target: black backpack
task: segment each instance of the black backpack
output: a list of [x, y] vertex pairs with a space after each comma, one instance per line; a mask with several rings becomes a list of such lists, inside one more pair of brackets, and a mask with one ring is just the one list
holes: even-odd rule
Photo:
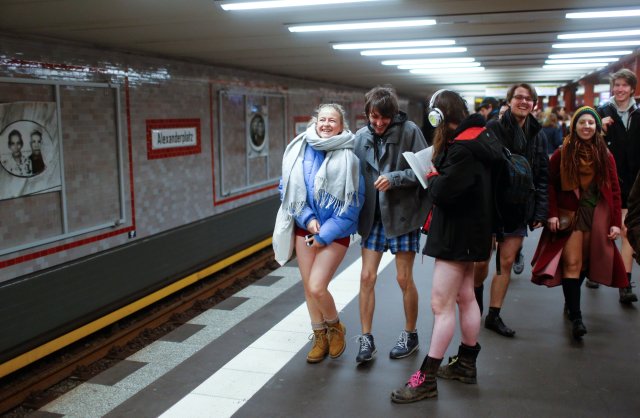
[[495, 229], [497, 238], [501, 239], [505, 232], [512, 232], [530, 221], [533, 215], [534, 205], [534, 196], [535, 188], [533, 182], [533, 176], [531, 167], [526, 157], [512, 153], [503, 145], [501, 162], [497, 168], [496, 178], [494, 186], [494, 197], [496, 217]]

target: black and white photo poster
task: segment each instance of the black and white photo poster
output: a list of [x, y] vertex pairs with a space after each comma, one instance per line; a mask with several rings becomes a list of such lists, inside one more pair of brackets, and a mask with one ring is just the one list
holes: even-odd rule
[[18, 102], [0, 104], [0, 200], [10, 199], [33, 194], [60, 190], [61, 186], [60, 147], [58, 136], [56, 104], [52, 102]]

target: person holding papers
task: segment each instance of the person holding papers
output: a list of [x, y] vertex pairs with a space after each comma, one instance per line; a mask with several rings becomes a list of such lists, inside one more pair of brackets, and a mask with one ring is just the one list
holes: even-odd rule
[[[485, 128], [485, 120], [479, 113], [469, 116], [465, 100], [454, 91], [440, 90], [434, 94], [430, 102], [429, 119], [435, 129], [433, 149], [433, 165], [429, 178], [427, 191], [433, 206], [426, 244], [423, 253], [435, 258], [431, 302], [434, 321], [429, 351], [418, 371], [413, 374], [405, 386], [392, 392], [391, 401], [398, 403], [407, 403], [437, 396], [437, 377], [456, 380], [466, 383], [476, 383], [476, 359], [480, 349], [477, 339], [480, 328], [480, 311], [474, 295], [474, 262], [488, 259], [491, 250], [494, 208], [493, 197], [493, 167], [499, 165], [502, 157], [502, 147], [493, 133]], [[451, 358], [447, 366], [439, 367], [454, 334], [456, 317], [456, 303], [458, 307], [462, 341], [457, 355]]]
[[346, 328], [339, 318], [337, 307], [328, 286], [344, 257], [350, 243], [350, 235], [356, 232], [358, 216], [364, 199], [364, 180], [360, 172], [360, 164], [353, 152], [354, 136], [348, 129], [344, 108], [337, 103], [320, 104], [317, 110], [317, 116], [313, 118], [306, 131], [292, 140], [284, 151], [280, 187], [282, 202], [278, 212], [273, 238], [275, 259], [282, 264], [290, 258], [293, 240], [313, 332], [311, 336], [312, 346], [307, 356], [307, 363], [319, 363], [327, 357], [337, 358], [344, 352], [346, 345]]

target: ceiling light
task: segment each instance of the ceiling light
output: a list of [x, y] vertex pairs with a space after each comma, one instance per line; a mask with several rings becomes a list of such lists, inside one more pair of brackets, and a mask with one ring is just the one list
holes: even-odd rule
[[543, 65], [543, 69], [557, 69], [564, 70], [568, 68], [599, 68], [608, 65], [607, 63], [583, 63], [579, 64], [549, 64]]
[[632, 50], [620, 50], [618, 51], [608, 51], [594, 52], [576, 53], [556, 54], [552, 54], [547, 57], [553, 59], [575, 58], [590, 57], [618, 56], [627, 55], [632, 53]]
[[235, 3], [222, 3], [221, 8], [227, 11], [248, 10], [263, 9], [306, 6], [327, 5], [349, 3], [354, 3], [375, 1], [379, 0], [282, 0], [278, 1], [259, 1]]
[[629, 10], [619, 10], [607, 11], [585, 12], [581, 12], [567, 13], [565, 17], [568, 19], [595, 18], [625, 17], [640, 16], [640, 9], [633, 9]]
[[486, 70], [484, 67], [472, 67], [470, 68], [446, 68], [440, 69], [436, 68], [426, 69], [414, 69], [410, 70], [410, 73], [415, 74], [442, 74], [457, 73], [461, 73], [478, 72]]
[[636, 29], [636, 30], [607, 31], [597, 32], [589, 32], [575, 33], [559, 34], [557, 38], [560, 39], [584, 39], [593, 38], [616, 37], [635, 36], [640, 35], [640, 30]]
[[361, 55], [366, 56], [374, 56], [397, 55], [413, 55], [426, 54], [449, 53], [459, 53], [468, 51], [465, 47], [451, 47], [449, 48], [425, 48], [403, 49], [398, 49], [366, 50], [360, 52]]
[[349, 43], [337, 44], [332, 45], [333, 49], [340, 50], [366, 49], [375, 48], [408, 48], [413, 47], [436, 46], [441, 46], [454, 45], [456, 40], [415, 40], [413, 41], [400, 41], [378, 42]]
[[631, 46], [640, 45], [640, 40], [630, 40], [626, 41], [621, 41], [599, 42], [565, 43], [557, 44], [553, 44], [551, 48], [581, 48], [604, 47]]
[[329, 31], [355, 30], [376, 29], [380, 29], [399, 28], [435, 25], [436, 21], [432, 19], [414, 19], [412, 20], [406, 19], [404, 20], [390, 20], [368, 21], [361, 21], [338, 23], [326, 23], [313, 25], [289, 26], [288, 28], [290, 32], [306, 32]]
[[472, 57], [456, 57], [454, 58], [439, 58], [417, 59], [391, 60], [382, 61], [382, 65], [407, 65], [418, 64], [441, 63], [451, 63], [472, 62], [476, 59]]
[[479, 62], [466, 62], [468, 63], [462, 62], [464, 63], [440, 63], [418, 64], [411, 64], [399, 65], [397, 69], [406, 70], [424, 68], [467, 68], [478, 67], [482, 64]]
[[614, 57], [596, 57], [592, 58], [587, 58], [565, 59], [549, 59], [544, 62], [547, 64], [568, 64], [589, 63], [596, 63], [605, 64], [613, 62], [618, 61], [618, 58]]

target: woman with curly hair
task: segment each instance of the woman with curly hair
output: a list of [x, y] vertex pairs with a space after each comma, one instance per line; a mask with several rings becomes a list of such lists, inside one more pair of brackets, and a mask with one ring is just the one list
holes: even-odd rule
[[[620, 234], [621, 220], [621, 209], [620, 190], [614, 158], [608, 150], [602, 134], [602, 123], [598, 114], [593, 108], [585, 106], [578, 109], [571, 120], [570, 133], [564, 140], [561, 148], [555, 151], [550, 160], [549, 171], [549, 218], [538, 245], [533, 261], [532, 282], [550, 287], [562, 285], [565, 301], [565, 310], [572, 325], [573, 338], [579, 340], [587, 331], [582, 319], [580, 304], [580, 288], [585, 276], [598, 283], [618, 288], [628, 286], [628, 281], [621, 256], [614, 242]], [[589, 263], [597, 258], [598, 262]]]

